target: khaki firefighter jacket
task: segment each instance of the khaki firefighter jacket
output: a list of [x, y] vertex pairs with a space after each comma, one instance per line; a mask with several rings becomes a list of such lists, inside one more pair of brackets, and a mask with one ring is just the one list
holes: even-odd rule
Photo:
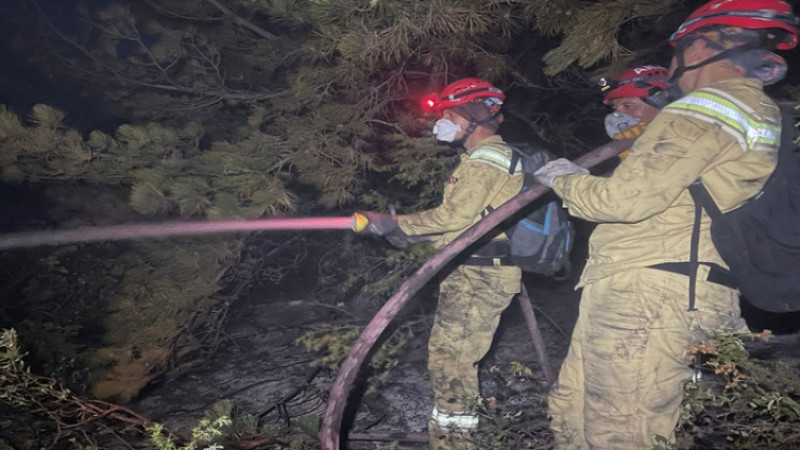
[[[556, 178], [552, 186], [572, 215], [599, 223], [590, 239], [589, 257], [579, 287], [620, 272], [665, 262], [687, 262], [690, 256], [690, 241], [694, 219], [694, 203], [687, 187], [699, 177], [723, 212], [736, 208], [758, 192], [775, 167], [780, 139], [780, 113], [775, 103], [763, 93], [762, 82], [752, 78], [733, 78], [696, 90], [663, 109], [637, 140], [628, 156], [608, 178], [582, 175], [567, 175]], [[701, 224], [699, 260], [725, 266], [710, 238], [710, 219], [704, 212]]]
[[[480, 219], [488, 207], [497, 208], [521, 191], [523, 180], [521, 164], [517, 165], [513, 174], [509, 174], [512, 152], [509, 146], [503, 142], [500, 136], [494, 135], [481, 141], [473, 148], [461, 155], [459, 164], [445, 185], [441, 204], [434, 208], [398, 218], [398, 225], [407, 235], [434, 235], [433, 242], [437, 248], [443, 247]], [[505, 238], [502, 233], [496, 238]]]

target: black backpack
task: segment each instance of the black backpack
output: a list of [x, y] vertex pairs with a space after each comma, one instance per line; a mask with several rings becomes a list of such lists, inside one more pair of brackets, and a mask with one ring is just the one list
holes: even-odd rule
[[[573, 246], [575, 230], [567, 212], [562, 206], [559, 199], [550, 192], [527, 207], [516, 216], [518, 220], [505, 231], [509, 237], [510, 259], [512, 264], [520, 267], [523, 271], [535, 273], [558, 279], [566, 279], [571, 271], [570, 252]], [[532, 173], [555, 158], [547, 151], [527, 143], [509, 144], [513, 152], [508, 173], [513, 173], [517, 163], [521, 161], [524, 177], [522, 192], [537, 184]]]
[[800, 310], [800, 153], [795, 143], [798, 133], [791, 115], [784, 112], [782, 119], [782, 132], [777, 167], [760, 192], [737, 209], [722, 214], [702, 184], [698, 180], [689, 189], [697, 204], [702, 206], [712, 219], [711, 234], [714, 245], [730, 268], [729, 274], [732, 282], [753, 306], [770, 312], [787, 312]]

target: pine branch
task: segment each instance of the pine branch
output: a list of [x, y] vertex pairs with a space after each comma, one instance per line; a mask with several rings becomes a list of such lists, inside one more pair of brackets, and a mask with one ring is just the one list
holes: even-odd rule
[[234, 22], [252, 31], [258, 35], [268, 40], [273, 40], [277, 38], [274, 34], [270, 33], [247, 20], [239, 16], [228, 8], [223, 5], [217, 0], [205, 0], [233, 19]]

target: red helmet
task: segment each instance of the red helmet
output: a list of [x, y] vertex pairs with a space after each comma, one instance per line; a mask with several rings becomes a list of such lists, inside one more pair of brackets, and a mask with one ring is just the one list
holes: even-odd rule
[[646, 65], [642, 65], [626, 70], [614, 79], [610, 81], [604, 78], [600, 80], [601, 89], [605, 94], [604, 103], [609, 105], [612, 99], [627, 97], [636, 97], [645, 98], [653, 94], [652, 87], [657, 87], [663, 90], [667, 90], [668, 69], [662, 66]]
[[785, 0], [712, 0], [695, 11], [687, 18], [670, 38], [669, 43], [674, 46], [677, 41], [697, 30], [712, 25], [724, 25], [756, 30], [777, 29], [785, 31], [776, 45], [777, 49], [786, 50], [794, 48], [798, 42], [798, 18], [792, 14], [791, 6]]
[[437, 115], [441, 116], [443, 110], [472, 102], [480, 98], [489, 98], [495, 100], [491, 103], [498, 106], [501, 105], [505, 99], [503, 92], [487, 81], [477, 78], [465, 78], [456, 81], [443, 88], [439, 96], [431, 107]]

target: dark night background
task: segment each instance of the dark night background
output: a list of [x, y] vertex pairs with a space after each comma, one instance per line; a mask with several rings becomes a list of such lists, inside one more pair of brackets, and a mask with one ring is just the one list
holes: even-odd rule
[[[4, 284], [0, 328], [18, 325], [42, 344], [28, 342], [32, 369], [67, 382], [76, 393], [92, 398], [90, 367], [107, 369], [112, 363], [91, 363], [90, 350], [131, 366], [162, 350], [163, 341], [173, 346], [163, 365], [144, 370], [141, 392], [109, 398], [175, 427], [188, 427], [218, 398], [231, 398], [264, 420], [297, 424], [291, 408], [315, 410], [335, 371], [328, 366], [309, 367], [319, 353], [296, 345], [303, 333], [329, 321], [344, 329], [362, 328], [399, 284], [426, 258], [424, 252], [400, 255], [380, 241], [334, 232], [222, 238], [196, 247], [188, 240], [147, 246], [127, 243], [10, 252], [0, 257], [0, 283]], [[257, 55], [270, 63], [221, 59], [225, 80], [221, 88], [205, 77], [201, 81], [231, 97], [195, 107], [210, 97], [158, 92], [71, 73], [40, 45], [53, 37], [39, 21], [42, 12], [58, 30], [69, 33], [84, 26], [75, 0], [4, 0], [0, 6], [0, 103], [26, 119], [35, 104], [49, 104], [67, 113], [61, 130], [73, 128], [86, 140], [95, 129], [114, 136], [121, 125], [158, 122], [180, 136], [131, 173], [163, 170], [166, 175], [153, 185], [200, 174], [186, 184], [208, 188], [193, 195], [204, 208], [184, 213], [180, 199], [162, 193], [167, 206], [146, 211], [130, 204], [140, 179], [125, 176], [112, 183], [97, 183], [90, 177], [48, 177], [36, 172], [18, 183], [0, 182], [0, 233], [112, 223], [226, 218], [209, 191], [229, 199], [246, 191], [266, 192], [280, 199], [284, 189], [295, 202], [292, 209], [276, 201], [258, 215], [344, 216], [358, 209], [382, 209], [401, 198], [404, 209], [423, 209], [436, 200], [441, 176], [452, 163], [453, 152], [430, 142], [429, 127], [408, 98], [392, 98], [383, 115], [349, 117], [372, 88], [345, 90], [313, 100], [264, 95], [264, 100], [240, 100], [238, 93], [272, 94], [288, 88], [309, 60], [329, 70], [328, 59], [297, 52], [282, 60], [281, 52], [312, 46], [305, 40], [316, 28], [299, 14], [279, 20], [261, 12], [246, 17], [280, 38], [261, 48], [255, 35], [212, 34], [220, 16], [208, 1], [197, 0], [196, 9], [214, 16], [209, 22], [196, 21], [197, 28], [220, 41], [238, 57]], [[563, 31], [544, 36], [532, 27], [519, 30], [516, 41], [486, 52], [507, 50], [514, 67], [501, 77], [508, 96], [503, 134], [511, 141], [531, 140], [572, 158], [607, 141], [601, 120], [609, 111], [592, 81], [619, 68], [608, 58], [584, 69], [575, 64], [552, 78], [544, 75], [542, 57], [563, 42]], [[396, 396], [386, 400], [360, 391], [354, 428], [376, 425], [401, 433], [425, 424], [412, 414], [427, 408], [427, 393], [419, 385], [424, 375], [424, 340], [431, 314], [431, 292], [424, 292], [396, 328], [412, 337], [395, 357], [401, 360], [384, 391]], [[542, 375], [518, 311], [510, 307], [489, 360], [495, 372], [486, 377], [503, 408], [518, 395], [525, 397], [525, 433], [545, 429], [541, 411]], [[577, 313], [579, 293], [573, 290], [593, 225], [578, 221], [579, 237], [573, 259], [577, 267], [569, 281], [557, 282], [533, 275], [526, 278], [554, 365], [566, 351], [566, 337]], [[671, 53], [664, 34], [704, 1], [688, 0], [662, 18], [646, 17], [623, 24], [618, 40], [635, 51], [635, 62], [668, 65]], [[193, 294], [192, 303], [172, 307], [168, 294], [147, 304], [163, 286], [123, 277], [139, 270], [176, 283], [175, 297], [218, 275], [219, 286], [211, 295]], [[175, 315], [179, 335], [130, 343], [113, 334], [115, 328], [145, 330], [157, 319], [124, 312], [132, 303], [160, 318]], [[743, 303], [743, 313], [754, 332], [766, 328], [791, 338], [800, 328], [800, 314], [767, 314]], [[416, 59], [403, 68], [375, 69], [362, 78], [384, 87], [387, 73], [406, 70], [410, 92], [436, 85], [425, 64]], [[767, 92], [787, 100], [800, 83], [800, 49], [781, 53], [790, 65], [787, 78]], [[264, 168], [271, 170], [256, 187], [226, 186], [209, 182], [248, 171]], [[446, 65], [450, 75], [471, 76], [479, 64], [453, 50]], [[177, 254], [201, 259], [180, 286], [181, 274], [164, 269]], [[29, 422], [48, 427], [37, 415], [15, 417], [0, 405], [0, 450], [4, 450], [3, 425]], [[527, 379], [496, 368], [518, 359], [535, 370]], [[325, 190], [355, 192], [345, 203], [326, 203]], [[337, 161], [307, 159], [317, 144]], [[198, 137], [183, 128], [195, 118], [204, 130]], [[89, 11], [112, 4], [110, 0], [84, 0]], [[122, 56], [139, 57], [131, 43], [116, 47]], [[257, 201], [249, 198], [238, 203], [237, 218]], [[220, 152], [225, 157], [196, 167], [192, 163]], [[774, 359], [787, 354], [783, 347], [760, 351]], [[135, 11], [156, 15], [141, 2], [126, 2]], [[321, 84], [340, 72], [332, 70], [308, 82]], [[53, 362], [61, 343], [74, 353]], [[79, 62], [79, 54], [65, 45], [60, 54]], [[406, 171], [416, 176], [416, 184], [395, 176]], [[355, 174], [356, 180], [342, 187], [333, 182]], [[120, 323], [107, 320], [113, 312], [125, 317]], [[186, 170], [160, 163], [178, 160]], [[242, 165], [213, 171], [231, 161]], [[30, 433], [41, 439], [50, 438], [41, 430]], [[255, 138], [268, 144], [248, 148]], [[369, 134], [359, 128], [366, 123], [374, 127]], [[101, 43], [100, 31], [87, 41]], [[61, 156], [56, 148], [50, 156], [57, 162]], [[164, 22], [180, 25], [175, 15]], [[152, 6], [172, 3], [153, 0]], [[381, 371], [371, 367], [369, 377]]]
[[[78, 89], [70, 80], [56, 76], [46, 68], [41, 67], [24, 54], [12, 47], [15, 38], [25, 39], [26, 34], [30, 34], [30, 39], [38, 39], [31, 25], [35, 20], [29, 7], [22, 8], [23, 4], [31, 5], [24, 0], [9, 0], [0, 7], [0, 56], [3, 62], [0, 71], [0, 103], [7, 105], [18, 111], [26, 111], [36, 103], [48, 103], [68, 111], [67, 124], [84, 131], [95, 129], [109, 130], [120, 124], [121, 120], [110, 117], [102, 101], [97, 100], [95, 92]], [[74, 11], [75, 1], [40, 0], [36, 1], [56, 25], [68, 29], [78, 20]], [[91, 3], [104, 4], [108, 1], [96, 1]]]

